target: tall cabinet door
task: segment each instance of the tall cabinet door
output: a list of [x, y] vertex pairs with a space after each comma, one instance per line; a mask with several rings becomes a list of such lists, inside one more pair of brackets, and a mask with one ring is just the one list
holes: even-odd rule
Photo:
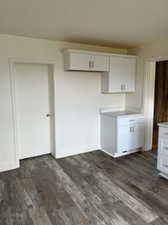
[[131, 57], [121, 57], [111, 56], [110, 59], [110, 63], [109, 82], [109, 92], [113, 93], [118, 92], [134, 92], [135, 90], [135, 77], [136, 63], [136, 59]]
[[110, 57], [110, 64], [109, 81], [109, 91], [112, 92], [119, 92], [124, 91], [123, 84], [124, 86], [125, 78], [125, 66], [123, 62], [124, 62], [124, 59], [120, 57], [112, 57], [114, 56]]
[[125, 68], [124, 82], [122, 83], [124, 83], [126, 92], [131, 92], [135, 91], [135, 81], [136, 65], [136, 58], [125, 58], [123, 64]]

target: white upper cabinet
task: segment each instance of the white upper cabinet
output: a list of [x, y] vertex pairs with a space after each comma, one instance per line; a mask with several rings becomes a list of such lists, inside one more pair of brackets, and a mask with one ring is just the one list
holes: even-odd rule
[[102, 77], [102, 92], [105, 93], [111, 93], [130, 92], [134, 92], [135, 90], [135, 84], [136, 64], [136, 57], [132, 56], [117, 56], [113, 55], [115, 56], [110, 56], [110, 61], [109, 72], [103, 74]]
[[64, 68], [65, 70], [88, 71], [95, 71], [102, 72], [101, 77], [101, 87], [102, 93], [122, 93], [135, 92], [135, 85], [136, 63], [136, 56], [122, 55], [113, 54], [107, 53], [78, 50], [67, 49], [65, 50], [64, 51]]
[[109, 69], [109, 57], [100, 53], [90, 52], [86, 51], [72, 50], [65, 50], [64, 53], [64, 66], [65, 70], [70, 70], [89, 71], [98, 71], [102, 72], [110, 70]]
[[89, 65], [91, 68], [91, 59], [90, 55], [86, 54], [74, 53], [73, 52], [71, 53], [67, 52], [69, 53], [65, 53], [65, 70], [89, 70]]
[[92, 58], [93, 68], [91, 68], [95, 71], [104, 71], [102, 72], [106, 71], [109, 71], [109, 58], [108, 56], [100, 55], [92, 55], [91, 60]]

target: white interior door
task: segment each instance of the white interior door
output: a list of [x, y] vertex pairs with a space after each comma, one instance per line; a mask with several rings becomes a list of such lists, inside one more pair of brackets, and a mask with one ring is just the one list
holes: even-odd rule
[[16, 63], [15, 66], [16, 95], [16, 104], [18, 128], [19, 149], [20, 153], [20, 159], [32, 157], [50, 153], [50, 119], [46, 115], [50, 113], [49, 100], [49, 94], [48, 71], [48, 65], [23, 63]]

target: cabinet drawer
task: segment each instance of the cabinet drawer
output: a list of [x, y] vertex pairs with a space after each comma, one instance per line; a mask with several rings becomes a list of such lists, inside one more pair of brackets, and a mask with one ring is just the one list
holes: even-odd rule
[[163, 172], [167, 174], [168, 174], [168, 155], [162, 154], [160, 154], [158, 160], [158, 169]]
[[168, 128], [162, 127], [160, 127], [159, 130], [159, 138], [163, 138], [168, 140]]
[[133, 118], [131, 117], [132, 118], [126, 117], [119, 117], [117, 123], [118, 121], [118, 126], [125, 125], [129, 125], [127, 126], [134, 124], [140, 123], [144, 124], [144, 118], [142, 117], [143, 118], [138, 117], [140, 118], [134, 117]]
[[161, 138], [160, 136], [159, 141], [159, 154], [161, 154], [168, 155], [168, 140], [164, 138]]
[[162, 154], [168, 155], [168, 145], [164, 145], [166, 146], [162, 146], [161, 151]]

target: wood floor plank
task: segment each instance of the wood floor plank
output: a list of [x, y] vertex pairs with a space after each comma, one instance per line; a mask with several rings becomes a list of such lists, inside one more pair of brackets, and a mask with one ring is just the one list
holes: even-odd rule
[[21, 162], [21, 168], [11, 171], [0, 173], [0, 225], [145, 225], [149, 224], [154, 225], [163, 225], [168, 224], [168, 181], [159, 177], [156, 168], [156, 158], [151, 152], [143, 153], [137, 153], [120, 158], [115, 159], [100, 151], [88, 153], [56, 160], [49, 155], [23, 160]]
[[158, 219], [151, 223], [151, 225], [167, 225], [168, 223], [168, 222], [167, 222], [161, 218], [158, 218]]
[[[95, 204], [91, 204], [80, 190], [76, 185], [70, 178], [63, 170], [58, 164], [56, 161], [53, 161], [53, 162], [49, 164], [50, 168], [54, 171], [56, 175], [60, 180], [61, 183], [61, 180], [66, 190], [71, 196], [73, 200], [79, 208], [83, 213], [85, 217], [86, 218], [88, 219], [88, 223], [91, 223], [97, 225], [99, 224], [104, 225], [108, 223], [109, 224], [108, 218], [102, 216], [102, 211], [100, 211], [93, 205]], [[89, 214], [89, 219], [88, 217]]]
[[[165, 181], [159, 177], [158, 177], [157, 173], [154, 177], [150, 178], [144, 176], [143, 179], [145, 179], [150, 184], [147, 186], [143, 184], [145, 183], [137, 183], [137, 179], [136, 178], [125, 180], [127, 179], [123, 180], [122, 178], [118, 179], [116, 179], [115, 175], [111, 174], [111, 176], [109, 171], [104, 171], [107, 176], [114, 182], [124, 190], [136, 198], [140, 199], [151, 207], [157, 213], [158, 213], [163, 216], [167, 219], [167, 215], [168, 201], [167, 185], [167, 181]], [[108, 165], [108, 161], [106, 161], [107, 167]], [[125, 173], [125, 177], [127, 177], [127, 173], [126, 175]]]
[[[104, 187], [102, 188], [108, 192], [112, 192], [114, 194], [132, 210], [137, 214], [140, 216], [148, 223], [153, 221], [158, 217], [156, 213], [152, 211], [152, 208], [151, 208], [144, 202], [132, 197], [133, 196], [126, 192], [122, 189], [122, 188], [118, 186], [111, 180], [109, 180], [105, 173], [101, 172], [103, 171], [98, 171], [98, 172], [94, 174], [100, 182], [100, 185]], [[90, 166], [90, 164], [87, 165]], [[86, 162], [85, 163], [86, 165]]]

